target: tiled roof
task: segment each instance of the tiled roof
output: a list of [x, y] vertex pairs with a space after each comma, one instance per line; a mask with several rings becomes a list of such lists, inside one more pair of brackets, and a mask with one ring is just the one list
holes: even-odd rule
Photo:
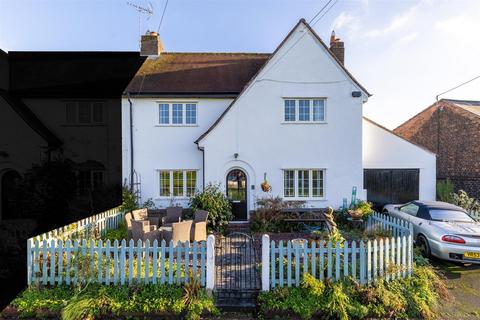
[[178, 95], [182, 96], [189, 95], [227, 95], [236, 96], [267, 60], [271, 54], [251, 53], [162, 53], [157, 59], [146, 59], [125, 91], [131, 94], [154, 95]]

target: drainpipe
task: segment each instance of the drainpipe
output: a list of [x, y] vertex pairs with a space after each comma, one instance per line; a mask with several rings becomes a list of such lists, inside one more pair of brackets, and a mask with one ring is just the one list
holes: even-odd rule
[[204, 149], [199, 147], [197, 142], [197, 149], [202, 152], [202, 192], [205, 188], [205, 156]]
[[130, 174], [130, 191], [133, 192], [134, 168], [134, 156], [133, 147], [134, 149], [133, 140], [133, 113], [132, 108], [133, 110], [133, 104], [130, 98], [130, 95], [128, 91], [127, 93], [127, 97], [129, 104], [129, 115], [130, 133], [130, 163], [131, 167]]

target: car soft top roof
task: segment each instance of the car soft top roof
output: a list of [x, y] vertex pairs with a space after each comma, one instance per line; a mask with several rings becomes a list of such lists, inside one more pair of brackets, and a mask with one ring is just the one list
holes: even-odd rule
[[419, 206], [421, 210], [428, 210], [426, 211], [433, 210], [452, 210], [466, 212], [464, 209], [458, 206], [449, 203], [438, 201], [420, 201], [416, 200], [418, 201], [413, 201], [411, 202]]

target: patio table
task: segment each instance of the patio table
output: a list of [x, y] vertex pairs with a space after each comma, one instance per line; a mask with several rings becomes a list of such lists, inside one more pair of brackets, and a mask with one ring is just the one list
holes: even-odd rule
[[[289, 208], [287, 209], [283, 209], [282, 211], [297, 217], [293, 218], [288, 218], [284, 219], [285, 222], [290, 223], [296, 223], [303, 228], [306, 232], [310, 233], [314, 231], [318, 231], [326, 228], [330, 232], [331, 228], [322, 210], [317, 208]], [[318, 225], [312, 225], [314, 224], [320, 224]]]

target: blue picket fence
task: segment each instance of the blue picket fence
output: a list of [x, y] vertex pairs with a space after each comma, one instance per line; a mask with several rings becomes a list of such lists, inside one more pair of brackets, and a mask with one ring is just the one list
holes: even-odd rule
[[102, 284], [127, 284], [184, 283], [189, 281], [189, 277], [195, 277], [203, 287], [206, 281], [206, 242], [179, 243], [175, 246], [172, 240], [168, 245], [163, 239], [160, 244], [156, 240], [151, 244], [148, 240], [143, 243], [140, 239], [136, 244], [132, 239], [128, 244], [125, 239], [120, 242], [116, 240], [112, 243], [108, 240], [106, 242], [91, 240], [51, 240], [29, 240], [27, 244], [27, 280], [28, 284], [55, 285], [64, 284], [94, 282]]
[[[338, 281], [348, 277], [358, 280], [362, 284], [369, 284], [381, 278], [388, 280], [403, 278], [412, 274], [413, 260], [413, 231], [411, 223], [376, 213], [370, 217], [366, 223], [366, 230], [380, 229], [387, 231], [391, 236], [382, 237], [366, 241], [344, 241], [343, 243], [327, 241], [312, 242], [290, 241], [269, 242], [268, 236], [264, 236], [263, 244], [269, 252], [262, 252], [262, 264], [268, 263], [269, 267], [262, 276], [269, 276], [269, 288], [300, 285], [304, 274], [309, 274], [320, 280], [328, 279]], [[269, 290], [265, 286], [263, 290]]]
[[98, 237], [103, 236], [108, 230], [117, 229], [124, 220], [125, 213], [119, 209], [121, 207], [117, 207], [83, 219], [56, 229], [52, 230], [29, 239], [38, 241], [56, 239], [69, 240], [76, 239], [87, 239], [92, 238], [93, 235], [89, 233], [93, 233]]

